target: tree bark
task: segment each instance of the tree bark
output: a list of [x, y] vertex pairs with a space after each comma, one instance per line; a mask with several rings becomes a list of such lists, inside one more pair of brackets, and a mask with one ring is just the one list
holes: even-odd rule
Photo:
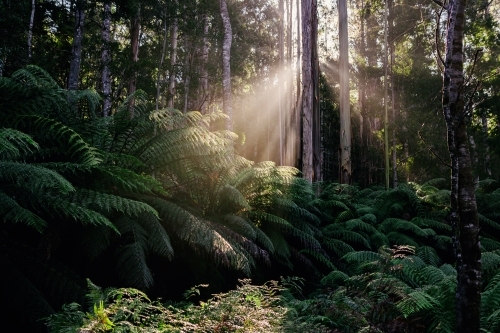
[[320, 72], [319, 67], [318, 44], [318, 28], [317, 5], [315, 1], [312, 13], [312, 65], [313, 91], [313, 169], [314, 171], [313, 182], [323, 181], [322, 172], [322, 163], [321, 138], [321, 118], [320, 109], [319, 86], [319, 78]]
[[313, 42], [312, 38], [313, 30], [313, 10], [316, 11], [316, 0], [301, 0], [302, 10], [302, 97], [301, 109], [302, 129], [302, 173], [304, 178], [312, 183], [314, 178], [313, 159], [313, 104], [314, 92], [313, 69]]
[[351, 160], [351, 129], [349, 87], [349, 72], [348, 45], [347, 4], [346, 0], [339, 0], [338, 10], [339, 12], [339, 79], [340, 87], [340, 173], [339, 178], [341, 183], [346, 184], [350, 183], [352, 171]]
[[481, 269], [481, 256], [479, 236], [479, 226], [471, 162], [466, 125], [466, 104], [464, 100], [464, 57], [463, 48], [466, 0], [451, 0], [446, 4], [447, 18], [447, 29], [443, 79], [443, 95], [442, 100], [443, 112], [447, 127], [448, 145], [451, 161], [451, 207], [449, 220], [453, 230], [452, 236], [456, 260], [457, 276], [456, 311], [456, 331], [477, 333], [480, 329]]
[[167, 28], [167, 16], [166, 11], [163, 15], [163, 41], [162, 50], [158, 67], [158, 70], [156, 86], [157, 89], [156, 94], [156, 110], [159, 110], [161, 95], [162, 84], [162, 80], [163, 66], [164, 61], [166, 52], [167, 36], [168, 29]]
[[173, 20], [171, 34], [171, 47], [170, 62], [169, 85], [168, 94], [169, 96], [167, 104], [168, 107], [173, 108], [174, 106], [174, 102], [176, 82], [176, 71], [177, 55], [178, 33], [178, 19], [174, 18]]
[[33, 29], [35, 10], [36, 6], [35, 5], [35, 0], [32, 0], [31, 3], [31, 12], [29, 25], [28, 36], [27, 44], [28, 46], [28, 63], [32, 62], [31, 61], [32, 55], [32, 43]]
[[[131, 43], [131, 58], [132, 66], [130, 75], [129, 80], [129, 85], [128, 94], [131, 95], [135, 93], [137, 88], [137, 67], [139, 47], [140, 23], [140, 7], [138, 7], [134, 16], [131, 21], [130, 33]], [[134, 111], [135, 101], [132, 99], [129, 106], [130, 117], [132, 118], [134, 115]]]
[[279, 41], [279, 57], [278, 80], [278, 105], [279, 127], [279, 165], [283, 165], [284, 161], [284, 141], [285, 143], [284, 134], [284, 113], [283, 109], [284, 97], [284, 35], [284, 5], [283, 0], [279, 0], [279, 23], [278, 27]]
[[78, 90], [81, 61], [82, 43], [84, 30], [85, 8], [85, 1], [80, 0], [75, 3], [75, 23], [74, 36], [72, 46], [70, 65], [70, 69], [68, 79], [68, 90]]
[[224, 31], [222, 52], [223, 64], [223, 111], [229, 118], [226, 123], [226, 127], [228, 130], [232, 130], [232, 102], [231, 81], [230, 60], [231, 54], [232, 34], [232, 30], [228, 12], [226, 0], [220, 0], [220, 9], [223, 26]]
[[111, 55], [110, 49], [111, 33], [111, 0], [105, 0], [103, 6], [103, 14], [102, 37], [103, 44], [102, 49], [101, 57], [102, 65], [102, 76], [103, 106], [103, 116], [106, 117], [110, 115], [111, 107], [112, 90], [111, 89], [111, 73], [110, 69]]
[[207, 67], [208, 63], [209, 43], [208, 41], [209, 23], [209, 19], [206, 13], [203, 16], [203, 34], [202, 43], [203, 43], [201, 55], [201, 63], [200, 78], [201, 94], [200, 92], [201, 99], [201, 103], [200, 110], [202, 114], [207, 114], [208, 88], [208, 71]]
[[368, 150], [368, 138], [370, 129], [367, 108], [367, 94], [366, 83], [368, 79], [367, 74], [366, 43], [366, 38], [365, 23], [367, 16], [365, 1], [361, 1], [360, 28], [359, 53], [362, 59], [359, 71], [358, 97], [359, 105], [362, 121], [360, 128], [361, 132], [361, 174], [360, 176], [362, 187], [368, 187], [369, 183]]
[[297, 45], [297, 55], [296, 90], [295, 121], [296, 140], [295, 141], [295, 153], [296, 157], [295, 161], [295, 165], [299, 170], [302, 166], [302, 106], [301, 108], [302, 99], [301, 90], [302, 92], [301, 81], [301, 42], [302, 44], [301, 35], [301, 9], [300, 0], [296, 0], [296, 7], [297, 37], [296, 41]]

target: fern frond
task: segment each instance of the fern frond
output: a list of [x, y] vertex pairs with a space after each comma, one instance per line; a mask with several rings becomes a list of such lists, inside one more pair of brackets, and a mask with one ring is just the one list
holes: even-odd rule
[[11, 184], [35, 191], [44, 192], [42, 191], [54, 190], [64, 194], [74, 191], [74, 189], [71, 183], [58, 173], [49, 169], [32, 164], [22, 163], [16, 162], [0, 161], [0, 182], [4, 184]]
[[[379, 230], [384, 233], [387, 234], [392, 231], [406, 231], [416, 236], [422, 237], [424, 238], [428, 236], [428, 234], [415, 224], [409, 221], [395, 218], [389, 218], [384, 220], [380, 226], [379, 225]], [[412, 243], [407, 245], [413, 245]]]
[[0, 191], [0, 219], [5, 223], [22, 223], [37, 230], [38, 232], [42, 232], [42, 231], [47, 225], [46, 221], [41, 218], [31, 211], [19, 205], [13, 198], [9, 196], [4, 192]]
[[401, 232], [392, 231], [387, 234], [387, 237], [389, 241], [392, 245], [408, 245], [416, 247], [419, 245], [414, 239], [409, 236], [405, 234], [399, 233]]
[[437, 231], [437, 230], [441, 231], [450, 232], [451, 230], [451, 226], [443, 222], [423, 218], [419, 217], [415, 217], [410, 221], [419, 227], [422, 228], [431, 228]]
[[9, 128], [0, 128], [0, 160], [11, 160], [19, 158], [23, 155], [31, 153], [39, 149], [39, 145], [32, 139], [32, 137], [20, 131]]
[[345, 255], [350, 252], [354, 252], [354, 251], [353, 247], [341, 240], [329, 238], [324, 238], [321, 242], [324, 248], [325, 248], [333, 252], [339, 258], [344, 256]]
[[435, 249], [431, 247], [427, 246], [419, 246], [416, 251], [415, 254], [416, 255], [422, 259], [426, 264], [431, 265], [437, 267], [441, 264], [441, 260]]
[[412, 315], [417, 314], [423, 311], [439, 312], [441, 308], [440, 303], [432, 297], [426, 293], [421, 291], [416, 291], [411, 293], [406, 297], [397, 303], [396, 307], [402, 312], [405, 318], [407, 318]]
[[350, 277], [346, 274], [342, 272], [337, 270], [334, 270], [331, 272], [326, 276], [321, 279], [321, 284], [323, 285], [336, 286], [341, 286], [345, 285], [345, 284], [349, 278]]
[[313, 251], [309, 249], [304, 249], [300, 251], [300, 253], [309, 255], [317, 261], [319, 262], [326, 267], [331, 271], [337, 269], [330, 260], [330, 259], [326, 257], [322, 254], [315, 251]]
[[158, 213], [152, 207], [145, 203], [110, 194], [83, 189], [77, 189], [74, 195], [69, 198], [71, 202], [87, 207], [95, 206], [107, 212], [118, 211], [130, 216], [137, 216], [142, 213], [148, 213], [158, 217]]

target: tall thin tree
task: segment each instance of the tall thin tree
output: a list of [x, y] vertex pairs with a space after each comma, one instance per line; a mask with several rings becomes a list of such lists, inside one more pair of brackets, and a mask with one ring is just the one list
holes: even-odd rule
[[474, 183], [467, 131], [467, 114], [472, 112], [469, 101], [464, 100], [466, 95], [474, 96], [474, 92], [466, 94], [466, 86], [464, 76], [464, 36], [466, 0], [450, 0], [444, 3], [438, 0], [433, 0], [447, 13], [446, 24], [445, 54], [443, 59], [438, 49], [443, 69], [442, 109], [447, 129], [447, 138], [451, 164], [451, 193], [449, 221], [452, 228], [452, 240], [456, 260], [457, 278], [456, 307], [456, 331], [475, 333], [480, 332], [481, 268], [481, 255], [479, 233], [480, 229], [479, 225]]
[[103, 116], [106, 117], [110, 114], [111, 108], [111, 100], [112, 96], [111, 83], [111, 72], [110, 68], [111, 56], [110, 46], [111, 36], [111, 0], [104, 0], [103, 7], [102, 39], [102, 50], [101, 54], [102, 70], [102, 76], [101, 80], [102, 84], [103, 100]]
[[347, 4], [346, 0], [339, 0], [338, 4], [339, 18], [339, 67], [340, 99], [340, 170], [339, 178], [341, 183], [346, 184], [350, 182], [352, 172], [351, 159], [351, 129], [350, 106], [349, 72], [348, 45], [348, 35]]
[[68, 90], [78, 90], [82, 53], [82, 43], [84, 35], [85, 6], [85, 0], [78, 0], [75, 4], [75, 23], [74, 34], [71, 53], [70, 67], [68, 79]]
[[231, 54], [232, 34], [232, 30], [226, 0], [220, 0], [220, 11], [224, 30], [222, 50], [223, 69], [223, 112], [230, 117], [227, 121], [226, 126], [227, 130], [232, 130], [232, 103], [231, 80], [231, 71], [230, 64]]

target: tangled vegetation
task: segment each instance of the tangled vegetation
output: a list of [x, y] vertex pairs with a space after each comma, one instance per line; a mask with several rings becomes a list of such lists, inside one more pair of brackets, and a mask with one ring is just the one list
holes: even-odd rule
[[[456, 275], [451, 248], [451, 229], [446, 222], [449, 198], [446, 179], [436, 179], [423, 184], [402, 184], [392, 190], [323, 183], [313, 184], [297, 177], [295, 168], [275, 166], [272, 162], [255, 163], [237, 155], [234, 149], [235, 135], [212, 125], [222, 114], [182, 113], [172, 108], [154, 110], [140, 91], [128, 99], [112, 117], [100, 118], [94, 113], [99, 97], [92, 91], [68, 91], [60, 88], [42, 69], [32, 66], [16, 72], [11, 78], [0, 77], [0, 175], [1, 263], [8, 274], [2, 275], [3, 315], [24, 320], [26, 331], [77, 332], [368, 332], [453, 332]], [[500, 184], [490, 179], [478, 183], [477, 194], [480, 215], [483, 277], [482, 328], [485, 333], [500, 331]], [[152, 301], [148, 298], [181, 299], [180, 291], [202, 283], [210, 286], [198, 290], [202, 303]], [[234, 288], [238, 279], [251, 278], [257, 284], [293, 275], [304, 277], [304, 286], [291, 278], [256, 286], [245, 280], [238, 289], [220, 294], [221, 289]], [[87, 277], [102, 287], [118, 286], [124, 288], [103, 290], [86, 282]], [[90, 297], [84, 301], [90, 285]]]

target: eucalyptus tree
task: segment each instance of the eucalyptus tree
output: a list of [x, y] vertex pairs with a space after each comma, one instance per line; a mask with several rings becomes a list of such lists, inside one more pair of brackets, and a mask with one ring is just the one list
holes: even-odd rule
[[77, 0], [75, 4], [75, 24], [73, 41], [71, 53], [70, 67], [69, 71], [68, 82], [68, 90], [77, 90], [79, 86], [80, 73], [80, 69], [82, 58], [82, 43], [84, 36], [85, 14], [85, 1], [81, 0]]
[[102, 48], [101, 55], [102, 69], [101, 80], [102, 84], [103, 102], [103, 116], [106, 117], [110, 115], [111, 109], [112, 95], [111, 68], [110, 70], [111, 54], [110, 46], [111, 38], [111, 0], [104, 0], [103, 5], [102, 37]]
[[[446, 11], [446, 33], [444, 58], [438, 50], [440, 64], [443, 68], [443, 89], [442, 102], [443, 114], [446, 122], [448, 146], [451, 163], [451, 194], [449, 222], [453, 231], [452, 238], [457, 270], [456, 317], [456, 331], [480, 332], [481, 271], [481, 255], [479, 235], [480, 231], [467, 130], [467, 116], [472, 110], [472, 97], [466, 97], [470, 88], [465, 80], [464, 73], [464, 32], [466, 21], [466, 10], [467, 6], [465, 0], [451, 0], [445, 3], [434, 0], [441, 8], [441, 13]], [[472, 86], [474, 96], [478, 86]]]
[[341, 183], [346, 184], [350, 182], [352, 170], [351, 163], [351, 152], [352, 148], [351, 131], [350, 97], [349, 80], [348, 28], [347, 23], [347, 4], [346, 0], [339, 0], [338, 6], [339, 16], [339, 72], [340, 94], [340, 173], [339, 178]]
[[232, 108], [231, 73], [231, 57], [232, 31], [230, 19], [227, 5], [226, 0], [220, 0], [220, 15], [221, 15], [224, 32], [223, 34], [222, 53], [222, 68], [223, 72], [222, 74], [223, 96], [223, 110], [225, 114], [229, 116], [226, 126], [228, 130], [232, 130]]

